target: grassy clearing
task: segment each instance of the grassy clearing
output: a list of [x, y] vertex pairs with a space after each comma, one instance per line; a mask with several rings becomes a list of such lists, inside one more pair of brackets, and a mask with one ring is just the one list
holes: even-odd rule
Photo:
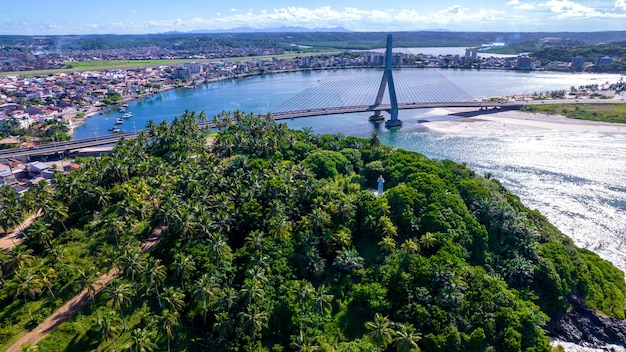
[[626, 104], [622, 103], [610, 104], [576, 104], [552, 104], [525, 106], [521, 111], [530, 112], [564, 115], [569, 118], [593, 121], [616, 123], [626, 123]]

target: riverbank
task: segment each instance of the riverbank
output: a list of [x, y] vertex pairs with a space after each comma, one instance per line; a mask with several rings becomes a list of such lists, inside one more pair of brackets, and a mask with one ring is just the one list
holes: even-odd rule
[[442, 119], [425, 117], [422, 126], [437, 132], [473, 136], [496, 135], [517, 134], [522, 132], [543, 131], [584, 131], [607, 132], [626, 132], [626, 124], [611, 123], [582, 120], [568, 118], [561, 115], [555, 115], [539, 113], [528, 113], [517, 110], [496, 110], [478, 111], [474, 109], [456, 108], [448, 108], [444, 109], [438, 108], [431, 111], [428, 115], [437, 116], [446, 116]]

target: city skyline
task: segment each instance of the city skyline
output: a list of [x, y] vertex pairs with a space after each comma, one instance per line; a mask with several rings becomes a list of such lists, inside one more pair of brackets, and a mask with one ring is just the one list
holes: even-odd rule
[[121, 34], [146, 34], [153, 33], [227, 30], [247, 27], [259, 30], [284, 27], [327, 28], [342, 28], [352, 31], [405, 31], [428, 30], [524, 32], [589, 31], [626, 30], [626, 0], [557, 0], [535, 1], [516, 0], [500, 1], [482, 1], [462, 5], [458, 2], [446, 0], [419, 4], [404, 0], [392, 0], [381, 4], [361, 3], [354, 5], [342, 0], [332, 2], [312, 0], [303, 5], [293, 5], [292, 1], [274, 0], [262, 2], [247, 0], [228, 3], [182, 0], [169, 4], [160, 3], [156, 5], [149, 0], [129, 1], [112, 0], [103, 5], [95, 6], [91, 2], [68, 0], [38, 2], [34, 5], [32, 1], [14, 2], [0, 10], [0, 34], [9, 35]]

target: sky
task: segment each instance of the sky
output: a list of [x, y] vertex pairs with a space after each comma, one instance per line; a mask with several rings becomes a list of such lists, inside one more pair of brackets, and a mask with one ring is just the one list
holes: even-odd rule
[[427, 30], [527, 32], [545, 31], [549, 32], [562, 31], [578, 32], [585, 31], [626, 30], [626, 0], [550, 0], [538, 1], [516, 0], [475, 0], [471, 1], [449, 0], [426, 1], [422, 0], [385, 0], [377, 1], [313, 0], [305, 1], [283, 0], [184, 0], [170, 1], [148, 0], [112, 0], [102, 1], [78, 0], [20, 0], [8, 1], [0, 7], [0, 34], [17, 35], [112, 34], [136, 34], [159, 33], [175, 31], [184, 32], [196, 30], [225, 30], [241, 27], [249, 27], [257, 29], [296, 26], [310, 28], [331, 28], [340, 27], [354, 31], [404, 31]]

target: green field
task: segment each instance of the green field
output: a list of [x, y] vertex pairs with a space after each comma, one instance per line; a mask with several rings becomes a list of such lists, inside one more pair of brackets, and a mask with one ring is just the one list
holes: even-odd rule
[[626, 104], [622, 103], [610, 104], [553, 104], [526, 106], [521, 110], [527, 112], [532, 112], [563, 115], [569, 118], [585, 120], [606, 122], [615, 123], [626, 123]]

